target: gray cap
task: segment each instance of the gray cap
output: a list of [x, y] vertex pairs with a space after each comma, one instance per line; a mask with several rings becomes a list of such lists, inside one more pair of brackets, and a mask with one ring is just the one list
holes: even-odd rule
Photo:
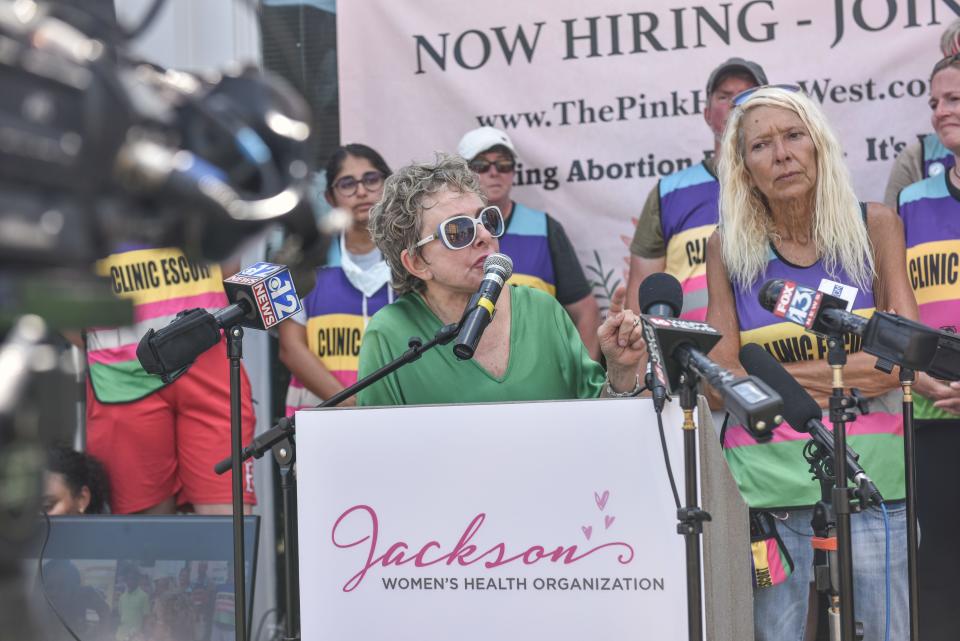
[[735, 57], [729, 59], [721, 64], [712, 71], [708, 79], [706, 89], [709, 96], [716, 88], [716, 86], [725, 75], [736, 72], [744, 73], [752, 77], [757, 85], [760, 86], [768, 84], [766, 75], [762, 67], [755, 62], [740, 58]]

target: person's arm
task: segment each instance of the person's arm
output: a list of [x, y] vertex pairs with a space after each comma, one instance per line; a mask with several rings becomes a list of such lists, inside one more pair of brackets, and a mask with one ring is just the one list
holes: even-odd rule
[[[305, 326], [294, 320], [279, 324], [279, 357], [281, 361], [300, 382], [311, 392], [322, 399], [327, 399], [345, 388], [321, 361], [309, 348]], [[340, 406], [351, 406], [356, 404], [356, 397], [351, 397], [340, 403]]]
[[[707, 244], [706, 267], [708, 294], [708, 306], [705, 322], [722, 333], [722, 338], [709, 353], [709, 357], [723, 367], [738, 375], [745, 373], [739, 360], [740, 338], [740, 328], [732, 286], [722, 258], [722, 238], [716, 230], [710, 237]], [[711, 408], [715, 410], [724, 409], [721, 397], [709, 384], [705, 384], [703, 389]]]
[[591, 357], [595, 360], [600, 360], [600, 351], [596, 333], [600, 323], [599, 308], [593, 295], [592, 288], [586, 278], [573, 246], [561, 224], [547, 215], [548, 241], [556, 282], [556, 298], [567, 312], [577, 329]]
[[884, 204], [895, 210], [899, 193], [902, 189], [918, 181], [923, 179], [923, 149], [921, 141], [917, 141], [903, 149], [895, 160], [890, 173], [884, 196]]
[[649, 192], [643, 207], [630, 247], [630, 264], [627, 288], [626, 307], [639, 314], [639, 285], [651, 274], [666, 271], [666, 248], [662, 232], [659, 190], [659, 183]]
[[655, 273], [665, 272], [666, 266], [666, 257], [654, 258], [646, 258], [634, 255], [631, 255], [629, 273], [627, 287], [627, 307], [638, 313], [641, 312], [639, 305], [639, 287], [647, 277]]

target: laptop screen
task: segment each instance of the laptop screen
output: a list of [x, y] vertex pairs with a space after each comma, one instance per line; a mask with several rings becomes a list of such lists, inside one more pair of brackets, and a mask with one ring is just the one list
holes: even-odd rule
[[[92, 516], [51, 518], [50, 538], [43, 553], [43, 584], [50, 602], [71, 630], [84, 641], [232, 641], [235, 637], [232, 525], [230, 517], [183, 516]], [[24, 565], [33, 616], [48, 640], [72, 638], [40, 591], [37, 561], [43, 534]], [[246, 626], [249, 633], [260, 517], [248, 516], [244, 519]]]

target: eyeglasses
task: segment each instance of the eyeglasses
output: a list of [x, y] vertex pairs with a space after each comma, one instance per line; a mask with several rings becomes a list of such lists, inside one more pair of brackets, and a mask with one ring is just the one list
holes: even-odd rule
[[499, 238], [505, 232], [505, 223], [500, 209], [496, 206], [488, 206], [479, 210], [475, 217], [463, 214], [447, 218], [439, 224], [435, 233], [419, 241], [416, 246], [418, 248], [439, 238], [448, 249], [457, 250], [470, 246], [476, 238], [476, 231], [477, 225], [482, 224], [492, 237]]
[[746, 102], [758, 91], [764, 89], [778, 89], [793, 93], [803, 93], [803, 87], [793, 84], [776, 84], [774, 85], [760, 85], [746, 90], [739, 93], [731, 99], [731, 104], [735, 107], [743, 105]]
[[469, 163], [469, 168], [474, 172], [478, 174], [483, 174], [488, 172], [491, 167], [495, 167], [500, 174], [513, 172], [515, 168], [515, 161], [504, 159], [492, 161], [482, 158], [476, 158]]
[[931, 78], [944, 69], [952, 65], [960, 60], [960, 53], [958, 53], [945, 57], [936, 63], [930, 75]]
[[351, 176], [345, 176], [334, 182], [333, 187], [337, 194], [344, 197], [351, 196], [357, 193], [358, 187], [361, 182], [365, 189], [369, 192], [379, 191], [383, 185], [384, 179], [384, 175], [378, 171], [370, 171], [363, 174], [359, 180]]

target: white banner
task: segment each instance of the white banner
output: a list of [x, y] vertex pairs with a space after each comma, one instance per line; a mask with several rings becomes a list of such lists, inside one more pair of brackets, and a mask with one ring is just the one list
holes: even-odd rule
[[[686, 588], [683, 538], [676, 533], [676, 511], [667, 476], [651, 401], [631, 400], [303, 411], [297, 413], [301, 608], [304, 640], [479, 641], [686, 639]], [[663, 415], [674, 469], [683, 492], [681, 415], [673, 403]]]
[[939, 55], [939, 34], [960, 12], [958, 0], [743, 0], [683, 2], [610, 0], [541, 2], [440, 0], [351, 0], [338, 3], [338, 53], [342, 141], [367, 143], [382, 152], [393, 167], [432, 157], [433, 151], [455, 152], [457, 141], [468, 130], [486, 123], [507, 130], [516, 145], [522, 162], [515, 177], [514, 199], [551, 213], [565, 225], [590, 279], [599, 283], [594, 292], [602, 298], [622, 276], [627, 246], [646, 195], [658, 178], [700, 161], [713, 147], [713, 138], [702, 117], [708, 73], [725, 59], [738, 55], [761, 63], [771, 83], [798, 83], [822, 102], [847, 151], [849, 163], [861, 200], [881, 200], [893, 157], [908, 143], [930, 130], [927, 79]]

